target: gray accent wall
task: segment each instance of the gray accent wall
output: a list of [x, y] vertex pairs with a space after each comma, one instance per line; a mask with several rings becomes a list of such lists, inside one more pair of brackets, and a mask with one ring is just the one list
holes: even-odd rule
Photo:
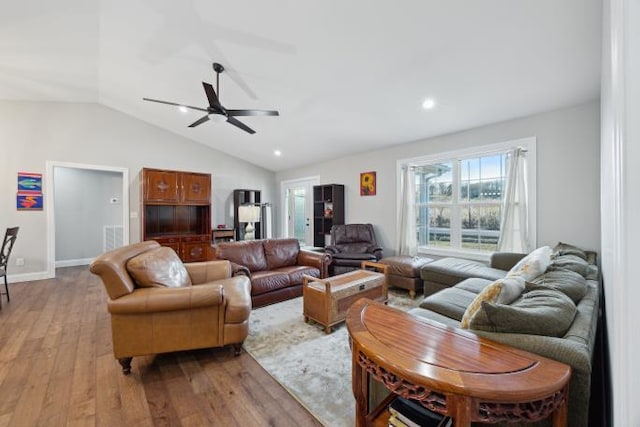
[[[597, 99], [586, 104], [480, 127], [460, 132], [404, 144], [397, 144], [385, 149], [372, 151], [275, 173], [277, 182], [315, 175], [320, 175], [321, 184], [334, 183], [345, 185], [346, 223], [374, 223], [379, 242], [387, 255], [395, 252], [397, 235], [396, 228], [398, 190], [397, 175], [397, 164], [398, 160], [530, 137], [537, 137], [537, 246], [554, 245], [559, 241], [572, 243], [585, 248], [600, 251], [600, 104]], [[377, 196], [359, 196], [359, 173], [367, 171], [377, 171]], [[437, 120], [437, 110], [425, 112], [424, 120]]]

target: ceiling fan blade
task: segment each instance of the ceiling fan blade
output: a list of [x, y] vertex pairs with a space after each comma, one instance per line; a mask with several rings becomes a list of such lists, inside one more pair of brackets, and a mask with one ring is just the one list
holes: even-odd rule
[[219, 101], [215, 91], [212, 85], [208, 83], [204, 82], [202, 82], [203, 86], [209, 102], [211, 108], [212, 108], [219, 111], [225, 111], [224, 107], [221, 105]]
[[227, 116], [227, 122], [251, 134], [255, 134], [255, 131], [243, 123], [233, 117], [229, 116], [228, 118]]
[[196, 110], [207, 112], [208, 112], [208, 110], [204, 108], [197, 107], [181, 104], [165, 101], [147, 98], [143, 98], [143, 100], [153, 102], [165, 104], [179, 107], [183, 107], [191, 109]]
[[197, 126], [209, 120], [209, 115], [205, 115], [190, 125], [188, 126], [192, 128]]
[[279, 116], [279, 112], [272, 110], [226, 110], [229, 116]]

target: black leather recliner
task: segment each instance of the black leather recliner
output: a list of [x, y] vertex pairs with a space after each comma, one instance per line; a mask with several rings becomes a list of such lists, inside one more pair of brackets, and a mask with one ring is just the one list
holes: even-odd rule
[[331, 229], [331, 245], [325, 247], [325, 252], [330, 253], [333, 259], [330, 268], [331, 274], [338, 274], [359, 268], [362, 261], [378, 261], [383, 257], [382, 249], [377, 243], [374, 230], [372, 224], [346, 224], [344, 225], [334, 225]]

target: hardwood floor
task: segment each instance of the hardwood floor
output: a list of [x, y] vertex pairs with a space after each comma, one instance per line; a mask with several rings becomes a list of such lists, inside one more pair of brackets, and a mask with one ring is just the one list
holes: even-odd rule
[[199, 350], [133, 358], [131, 375], [124, 376], [112, 353], [110, 322], [106, 307], [107, 297], [101, 281], [84, 267], [70, 267], [57, 270], [57, 279], [10, 284], [11, 302], [7, 304], [5, 296], [0, 314], [0, 426], [52, 426], [75, 425], [124, 426], [321, 426], [316, 420], [245, 352], [234, 358], [232, 348]]

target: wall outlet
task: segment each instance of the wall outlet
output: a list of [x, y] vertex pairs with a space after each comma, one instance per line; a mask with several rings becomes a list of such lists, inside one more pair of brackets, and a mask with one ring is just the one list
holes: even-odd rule
[[16, 266], [23, 266], [25, 265], [25, 261], [24, 258], [16, 258]]

